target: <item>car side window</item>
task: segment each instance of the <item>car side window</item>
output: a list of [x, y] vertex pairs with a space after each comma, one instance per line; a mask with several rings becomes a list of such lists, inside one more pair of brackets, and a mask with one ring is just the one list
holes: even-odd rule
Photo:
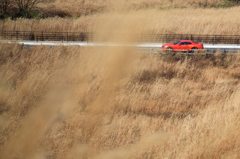
[[193, 43], [187, 42], [186, 41], [186, 45], [191, 45]]
[[187, 43], [184, 42], [180, 43], [180, 45], [187, 45], [185, 44]]

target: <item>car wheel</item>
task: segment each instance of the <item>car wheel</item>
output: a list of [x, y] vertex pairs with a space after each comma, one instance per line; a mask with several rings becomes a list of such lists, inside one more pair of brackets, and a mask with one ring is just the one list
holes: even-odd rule
[[193, 47], [190, 52], [193, 53], [194, 53], [199, 49], [197, 47]]
[[166, 50], [167, 53], [172, 53], [173, 51], [174, 50], [170, 47], [166, 48]]

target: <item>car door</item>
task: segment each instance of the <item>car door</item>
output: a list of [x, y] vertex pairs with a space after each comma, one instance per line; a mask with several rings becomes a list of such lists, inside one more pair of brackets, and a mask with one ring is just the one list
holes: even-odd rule
[[179, 51], [183, 50], [187, 50], [188, 48], [188, 43], [186, 42], [181, 42], [180, 44]]
[[186, 50], [188, 50], [192, 49], [193, 44], [190, 42], [186, 42]]

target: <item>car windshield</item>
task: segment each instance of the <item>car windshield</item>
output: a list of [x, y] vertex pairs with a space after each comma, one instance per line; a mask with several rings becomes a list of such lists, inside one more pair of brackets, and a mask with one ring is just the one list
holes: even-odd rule
[[178, 41], [174, 43], [174, 45], [178, 44], [180, 41]]

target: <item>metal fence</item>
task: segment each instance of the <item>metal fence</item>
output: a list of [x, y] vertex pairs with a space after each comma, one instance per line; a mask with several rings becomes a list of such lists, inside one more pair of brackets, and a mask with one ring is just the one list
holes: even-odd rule
[[3, 39], [12, 40], [23, 40], [42, 41], [87, 41], [91, 40], [89, 38], [93, 36], [89, 33], [75, 32], [52, 32], [34, 31], [2, 31], [0, 35]]
[[[81, 32], [53, 32], [33, 31], [2, 31], [0, 32], [0, 36], [2, 39], [13, 40], [22, 40], [43, 41], [84, 41], [89, 42], [94, 41], [94, 37], [100, 36], [109, 37], [115, 37], [120, 35], [121, 34], [117, 35], [110, 34], [100, 35], [91, 33]], [[137, 38], [135, 38], [137, 42], [141, 42], [162, 43], [166, 43], [175, 42], [181, 40], [191, 40], [199, 42], [207, 43], [212, 44], [240, 44], [240, 35], [210, 35], [190, 34], [139, 34], [138, 36], [134, 35], [132, 36]]]

